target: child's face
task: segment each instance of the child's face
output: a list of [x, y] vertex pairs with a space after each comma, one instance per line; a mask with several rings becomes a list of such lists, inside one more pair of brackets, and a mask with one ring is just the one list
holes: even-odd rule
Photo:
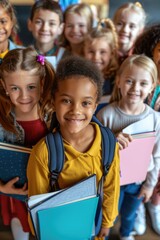
[[32, 22], [31, 20], [29, 20], [28, 25], [29, 30], [32, 32], [34, 39], [35, 37], [36, 42], [42, 44], [46, 44], [50, 43], [54, 44], [54, 40], [62, 33], [63, 29], [63, 24], [60, 24], [60, 22], [59, 15], [56, 13], [48, 10], [40, 9], [35, 12]]
[[93, 84], [89, 78], [81, 76], [72, 76], [74, 77], [69, 77], [65, 80], [59, 82], [58, 85], [58, 90], [55, 94], [55, 109], [57, 118], [60, 124], [60, 128], [63, 135], [64, 132], [68, 135], [72, 134], [83, 133], [90, 122], [93, 115], [97, 106], [96, 99], [97, 101], [97, 87]]
[[132, 10], [128, 11], [124, 11], [118, 16], [117, 17], [115, 24], [116, 29], [118, 34], [119, 46], [121, 51], [121, 47], [123, 47], [123, 50], [129, 51], [133, 46], [135, 41], [138, 36], [142, 31], [142, 27], [141, 24], [142, 18], [139, 14]]
[[155, 63], [157, 67], [158, 72], [158, 76], [160, 79], [160, 41], [156, 46], [153, 51], [153, 60]]
[[69, 42], [71, 44], [79, 44], [83, 42], [85, 36], [88, 31], [87, 23], [87, 19], [83, 16], [81, 16], [78, 14], [68, 14], [66, 18], [65, 26], [64, 30], [64, 34], [66, 38]]
[[148, 71], [141, 67], [137, 66], [134, 64], [133, 63], [132, 67], [126, 67], [123, 72], [118, 78], [117, 76], [117, 85], [120, 90], [122, 97], [122, 102], [128, 105], [136, 106], [140, 108], [143, 106], [141, 105], [147, 97], [149, 93], [151, 93], [152, 90], [154, 86], [153, 85], [153, 81], [151, 75]]
[[7, 47], [8, 45], [8, 39], [10, 36], [12, 31], [13, 25], [13, 23], [10, 17], [6, 12], [3, 7], [0, 6], [0, 44], [7, 43]]
[[85, 57], [93, 62], [101, 71], [105, 69], [109, 64], [111, 60], [112, 54], [111, 48], [110, 47], [106, 40], [106, 38], [96, 38], [98, 39], [93, 39], [92, 42], [89, 41], [85, 43], [84, 54], [85, 52]]
[[13, 104], [15, 108], [16, 117], [17, 116], [24, 116], [27, 114], [33, 114], [37, 113], [38, 103], [40, 99], [41, 91], [42, 91], [39, 76], [35, 75], [34, 74], [34, 68], [33, 70], [29, 72], [30, 71], [19, 70], [15, 72], [9, 73], [5, 73], [4, 76], [4, 82], [3, 84], [5, 89], [9, 94], [10, 99]]

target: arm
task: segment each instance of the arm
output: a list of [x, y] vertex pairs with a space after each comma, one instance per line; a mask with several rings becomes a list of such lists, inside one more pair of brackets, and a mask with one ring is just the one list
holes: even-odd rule
[[104, 188], [103, 207], [103, 214], [102, 227], [100, 233], [99, 232], [99, 237], [103, 237], [108, 235], [109, 229], [109, 228], [113, 226], [115, 220], [118, 214], [118, 207], [120, 188], [120, 172], [119, 153], [119, 148], [117, 143], [116, 145], [114, 159], [107, 175], [104, 181]]

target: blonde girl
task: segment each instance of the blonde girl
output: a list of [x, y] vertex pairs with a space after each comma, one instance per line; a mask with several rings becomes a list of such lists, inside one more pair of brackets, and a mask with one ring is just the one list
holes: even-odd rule
[[0, 62], [1, 64], [1, 59], [6, 55], [8, 51], [14, 49], [18, 47], [18, 46], [9, 39], [10, 37], [14, 40], [16, 40], [17, 33], [18, 27], [17, 19], [16, 17], [14, 8], [8, 0], [3, 0], [1, 1], [0, 2], [0, 26], [1, 30], [0, 45]]
[[90, 30], [92, 28], [93, 22], [93, 16], [92, 11], [89, 5], [85, 3], [82, 3], [78, 4], [74, 4], [70, 6], [65, 10], [64, 15], [64, 21], [65, 25], [64, 30], [64, 46], [71, 54], [76, 55], [82, 55], [82, 51], [84, 39], [86, 35]]
[[118, 51], [119, 59], [119, 63], [121, 63], [124, 59], [132, 54], [132, 49], [133, 51], [134, 44], [138, 36], [142, 33], [146, 23], [146, 15], [145, 11], [142, 6], [139, 2], [133, 3], [128, 2], [122, 5], [117, 9], [113, 17], [113, 21], [117, 30], [119, 47]]
[[[43, 56], [37, 55], [33, 48], [19, 49], [10, 50], [4, 58], [0, 67], [0, 141], [30, 147], [36, 144], [38, 140], [39, 140], [47, 134], [50, 126], [51, 117], [53, 110], [51, 99], [51, 89], [53, 84], [55, 73], [51, 65], [45, 60]], [[28, 240], [30, 230], [27, 219], [27, 209], [25, 203], [7, 196], [2, 195], [0, 200], [1, 204], [1, 212], [4, 225], [11, 225], [11, 228], [14, 240]], [[17, 177], [4, 184], [1, 180], [0, 183], [0, 192], [10, 194], [18, 194], [27, 195], [27, 190], [26, 185], [19, 189], [15, 188], [14, 184], [19, 180]]]
[[157, 70], [156, 66], [153, 61], [149, 58], [145, 56], [141, 55], [132, 55], [125, 60], [122, 64], [117, 74], [116, 80], [116, 84], [113, 92], [110, 104], [99, 111], [97, 116], [102, 123], [106, 126], [110, 127], [117, 137], [119, 143], [120, 149], [127, 147], [129, 143], [132, 139], [131, 135], [122, 133], [122, 130], [129, 125], [142, 119], [145, 119], [148, 115], [152, 114], [154, 120], [153, 124], [156, 132], [156, 139], [154, 149], [152, 155], [153, 158], [150, 164], [146, 179], [143, 183], [137, 183], [129, 184], [121, 186], [119, 203], [119, 208], [121, 219], [120, 235], [122, 240], [135, 240], [131, 233], [133, 229], [137, 210], [142, 200], [145, 202], [149, 200], [152, 194], [154, 188], [156, 184], [159, 171], [160, 163], [160, 123], [159, 114], [152, 109], [151, 107], [144, 103], [144, 101], [153, 89], [156, 83], [157, 79]]
[[99, 21], [98, 26], [92, 29], [87, 35], [84, 42], [84, 57], [89, 60], [90, 60], [102, 71], [105, 81], [104, 80], [103, 91], [103, 95], [110, 95], [113, 89], [115, 75], [118, 68], [117, 53], [118, 45], [118, 41], [115, 27], [111, 19], [101, 19], [103, 20]]

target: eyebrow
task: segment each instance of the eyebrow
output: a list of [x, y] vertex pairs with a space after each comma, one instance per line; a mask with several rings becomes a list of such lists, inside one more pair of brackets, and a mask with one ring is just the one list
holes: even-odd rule
[[[68, 97], [73, 98], [71, 95], [64, 93], [63, 93], [59, 96], [64, 96]], [[95, 99], [93, 97], [89, 96], [84, 96], [83, 99]]]

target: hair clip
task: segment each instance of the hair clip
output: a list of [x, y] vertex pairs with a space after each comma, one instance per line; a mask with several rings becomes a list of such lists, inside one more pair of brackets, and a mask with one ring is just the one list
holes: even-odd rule
[[37, 62], [38, 62], [42, 65], [46, 64], [45, 63], [45, 57], [42, 55], [38, 55], [37, 58]]
[[140, 8], [142, 8], [142, 4], [139, 2], [135, 2], [135, 6], [136, 6]]

